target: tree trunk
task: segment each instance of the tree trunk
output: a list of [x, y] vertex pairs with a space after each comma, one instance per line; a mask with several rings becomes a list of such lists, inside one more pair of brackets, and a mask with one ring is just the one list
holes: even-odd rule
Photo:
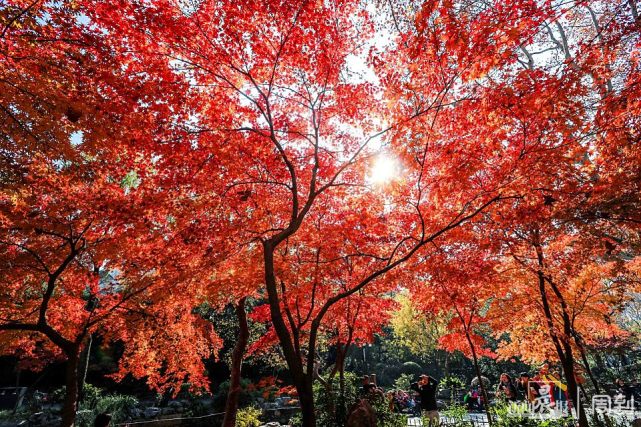
[[[544, 262], [543, 249], [540, 244], [540, 237], [537, 229], [534, 245], [537, 256], [539, 269], [537, 273], [539, 292], [548, 329], [548, 332], [556, 350], [563, 369], [567, 384], [570, 401], [576, 411], [580, 427], [588, 427], [588, 421], [584, 409], [580, 403], [578, 388], [574, 367], [575, 363], [574, 357], [570, 341], [571, 337], [571, 326], [568, 322], [568, 316], [563, 306], [564, 335], [559, 336], [554, 325], [554, 319], [547, 294], [546, 285], [546, 280], [543, 269], [545, 264]], [[558, 290], [551, 281], [548, 281], [553, 288], [557, 296], [561, 297], [559, 288]]]
[[449, 352], [447, 352], [445, 353], [444, 362], [444, 374], [445, 376], [449, 376], [450, 374], [450, 356]]
[[235, 308], [239, 326], [239, 334], [233, 350], [232, 356], [230, 385], [225, 406], [225, 413], [222, 425], [224, 427], [234, 427], [236, 423], [236, 418], [238, 407], [238, 402], [241, 390], [241, 369], [244, 356], [249, 338], [249, 332], [247, 318], [245, 309], [246, 297], [240, 299]]
[[80, 352], [78, 347], [74, 353], [67, 354], [67, 362], [65, 374], [65, 381], [66, 391], [62, 411], [62, 416], [61, 427], [74, 427], [78, 403], [78, 391], [79, 376]]
[[484, 384], [475, 348], [468, 331], [465, 327], [465, 332], [468, 343], [470, 347], [473, 359], [474, 366], [479, 383], [482, 393], [489, 426], [492, 427], [493, 421], [489, 406], [489, 397]]
[[348, 350], [347, 345], [345, 345], [344, 349], [339, 355], [337, 361], [338, 365], [339, 383], [338, 410], [336, 418], [340, 425], [344, 425], [347, 421], [348, 413], [349, 409], [346, 405], [345, 394], [345, 374], [344, 376], [346, 354]]
[[566, 351], [565, 360], [562, 364], [568, 386], [569, 396], [572, 403], [573, 404], [577, 414], [580, 427], [588, 427], [589, 425], [586, 413], [580, 402], [579, 389], [578, 391], [579, 386], [576, 380], [574, 365], [574, 358], [570, 350], [569, 355]]
[[85, 352], [83, 372], [79, 382], [78, 399], [79, 402], [82, 402], [84, 398], [84, 392], [88, 371], [90, 360], [90, 356], [92, 345], [93, 338], [91, 333], [89, 337], [86, 351]]
[[[281, 302], [279, 297], [274, 268], [274, 247], [270, 241], [264, 241], [263, 246], [265, 283], [270, 309], [272, 324], [277, 335], [293, 382], [298, 394], [301, 407], [303, 427], [316, 427], [316, 423], [313, 390], [313, 371], [305, 372], [301, 354], [297, 352], [288, 328], [281, 312]], [[316, 351], [310, 351], [307, 355], [307, 366], [313, 365], [313, 359]], [[310, 342], [310, 350], [313, 350], [313, 343]]]
[[585, 368], [588, 375], [595, 389], [595, 394], [599, 394], [601, 393], [598, 381], [595, 376], [589, 364], [589, 362], [585, 348], [581, 339], [579, 336], [575, 336], [575, 341]]
[[302, 392], [297, 385], [298, 394], [301, 407], [302, 419], [302, 427], [316, 427], [316, 420], [314, 400], [313, 391], [313, 386], [311, 381], [305, 381]]

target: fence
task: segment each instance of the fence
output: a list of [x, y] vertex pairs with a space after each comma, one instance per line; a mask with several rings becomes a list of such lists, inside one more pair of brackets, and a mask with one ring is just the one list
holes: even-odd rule
[[[464, 420], [469, 425], [473, 427], [489, 427], [489, 422], [484, 414], [471, 414]], [[457, 427], [461, 425], [461, 420], [454, 419], [445, 417], [441, 417], [438, 426], [441, 427]], [[408, 420], [408, 427], [428, 427], [427, 423], [424, 425], [421, 418], [415, 417], [409, 417]]]
[[194, 417], [178, 417], [174, 416], [170, 418], [161, 418], [149, 420], [134, 421], [125, 423], [117, 424], [116, 427], [172, 427], [176, 426], [205, 427], [215, 426], [221, 424], [225, 413], [223, 412]]
[[[181, 417], [178, 415], [168, 415], [153, 419], [145, 420], [140, 420], [117, 424], [116, 427], [176, 427], [180, 426], [199, 427], [215, 427], [222, 424], [225, 412], [216, 413], [201, 416], [189, 417]], [[300, 411], [300, 407], [282, 407], [274, 408], [264, 409], [261, 419], [265, 420], [266, 422], [277, 421], [281, 423], [287, 422], [293, 414]]]
[[[178, 426], [201, 427], [210, 427], [219, 425], [223, 420], [224, 412], [195, 417], [177, 417], [138, 421], [117, 424], [116, 427], [174, 427]], [[489, 424], [484, 414], [472, 414], [465, 420], [474, 427], [489, 427]], [[460, 421], [455, 420], [442, 417], [438, 427], [455, 427], [460, 425]], [[417, 417], [408, 417], [408, 427], [429, 427], [423, 424], [421, 418]]]

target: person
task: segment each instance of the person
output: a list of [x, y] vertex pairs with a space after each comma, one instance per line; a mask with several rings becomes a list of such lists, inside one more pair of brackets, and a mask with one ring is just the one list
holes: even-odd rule
[[395, 412], [402, 413], [410, 410], [410, 396], [402, 390], [395, 390], [391, 392], [392, 394], [392, 410]]
[[615, 381], [615, 394], [619, 396], [624, 396], [626, 404], [632, 400], [633, 394], [633, 388], [628, 385], [625, 382], [622, 378], [617, 378]]
[[439, 414], [436, 400], [436, 396], [438, 381], [426, 374], [419, 376], [419, 381], [411, 384], [410, 388], [419, 394], [421, 402], [421, 410], [423, 414], [428, 420], [430, 425], [438, 425], [439, 421]]
[[464, 396], [463, 401], [469, 412], [470, 411], [478, 411], [482, 410], [483, 404], [482, 406], [481, 394], [476, 386], [472, 386]]
[[500, 377], [500, 381], [495, 394], [497, 398], [508, 401], [517, 401], [517, 394], [516, 389], [513, 383], [511, 377], [507, 373], [503, 373]]
[[553, 382], [554, 386], [554, 393], [553, 398], [556, 403], [556, 407], [563, 410], [568, 408], [568, 393], [567, 386], [561, 380], [561, 375], [558, 369], [553, 369], [548, 378]]
[[362, 397], [368, 396], [376, 387], [370, 380], [370, 376], [369, 375], [365, 375], [362, 379], [362, 384], [360, 392]]
[[367, 399], [362, 398], [355, 402], [350, 409], [346, 424], [346, 427], [376, 427], [377, 423], [375, 411]]
[[530, 374], [526, 372], [522, 372], [520, 375], [519, 380], [517, 384], [517, 391], [519, 394], [520, 398], [524, 400], [524, 401], [533, 402], [540, 396], [540, 385], [535, 381], [530, 381]]
[[106, 413], [101, 413], [96, 416], [94, 423], [94, 427], [108, 427], [110, 424], [112, 417], [110, 414]]
[[634, 401], [633, 405], [636, 407], [641, 401], [641, 386], [638, 381], [639, 380], [633, 379], [630, 385], [631, 390]]

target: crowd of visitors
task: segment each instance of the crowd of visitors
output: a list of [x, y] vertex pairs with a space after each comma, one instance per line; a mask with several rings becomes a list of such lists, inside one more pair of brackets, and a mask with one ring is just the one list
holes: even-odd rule
[[[533, 375], [527, 372], [521, 372], [515, 380], [507, 373], [502, 373], [496, 387], [490, 387], [489, 382], [485, 383], [485, 391], [488, 399], [494, 402], [522, 402], [534, 404], [543, 402], [551, 408], [570, 408], [567, 386], [563, 382], [558, 371], [550, 370], [546, 364], [540, 371]], [[418, 381], [411, 384], [408, 390], [393, 389], [386, 392], [376, 384], [376, 375], [364, 376], [361, 390], [361, 398], [371, 401], [375, 398], [388, 402], [391, 410], [398, 413], [421, 415], [429, 420], [438, 420], [438, 380], [428, 375], [419, 375]], [[628, 403], [641, 402], [641, 388], [632, 384], [628, 384], [620, 378], [614, 382], [614, 388], [609, 390], [612, 397], [617, 397]], [[486, 407], [486, 399], [478, 381], [474, 381], [462, 397], [463, 403], [469, 411], [484, 411]]]

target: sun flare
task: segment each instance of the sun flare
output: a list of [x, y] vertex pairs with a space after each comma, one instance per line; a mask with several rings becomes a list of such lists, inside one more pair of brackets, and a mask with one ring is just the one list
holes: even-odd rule
[[373, 184], [377, 184], [379, 185], [388, 183], [394, 180], [398, 176], [399, 170], [399, 165], [397, 159], [385, 154], [380, 154], [375, 160], [370, 171], [369, 181]]

